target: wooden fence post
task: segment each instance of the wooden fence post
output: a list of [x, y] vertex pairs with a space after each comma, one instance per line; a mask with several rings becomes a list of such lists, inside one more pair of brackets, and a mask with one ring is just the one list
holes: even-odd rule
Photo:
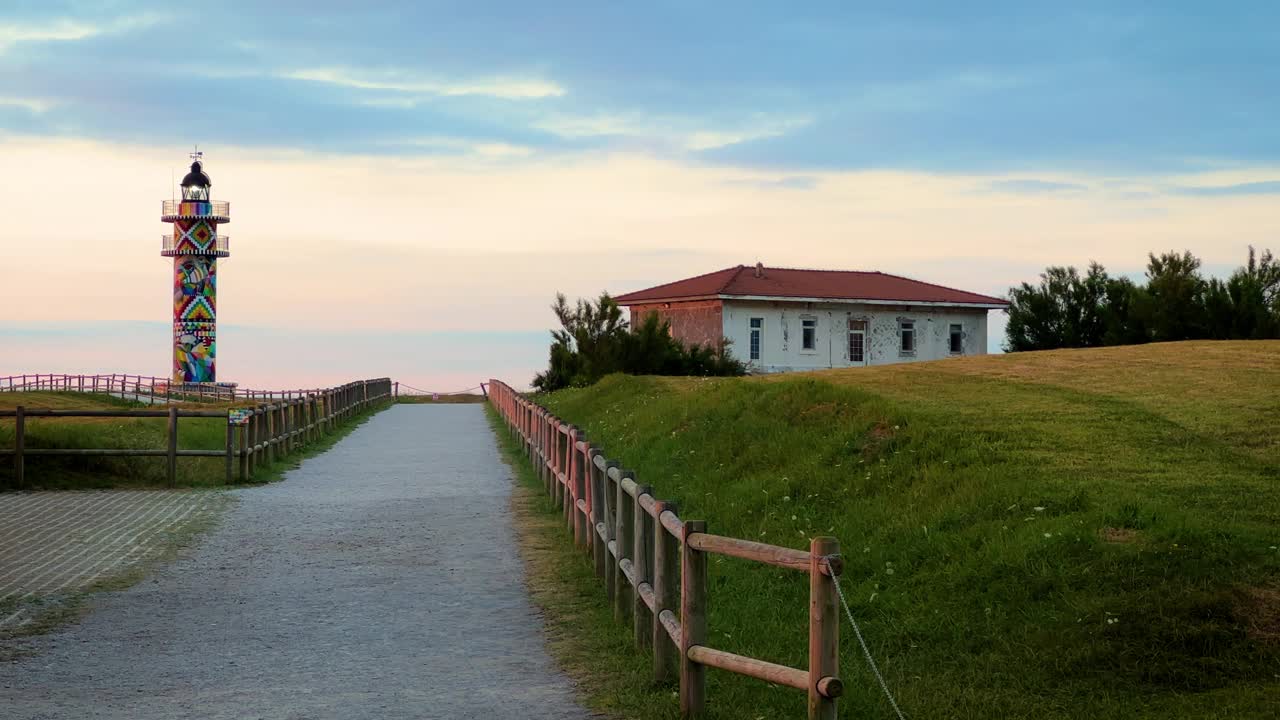
[[[599, 473], [604, 504], [603, 520], [605, 525], [604, 549], [606, 594], [610, 604], [615, 601], [618, 566], [616, 534], [616, 505], [617, 497], [613, 490], [612, 479], [609, 475], [610, 469], [619, 467], [619, 463], [615, 461], [606, 461], [604, 470]], [[609, 542], [614, 542], [614, 552], [609, 551]]]
[[266, 439], [264, 440], [265, 458], [266, 462], [270, 463], [274, 461], [276, 456], [275, 437], [275, 422], [274, 418], [275, 412], [273, 405], [268, 405], [264, 411], [264, 416], [266, 419]]
[[659, 619], [663, 611], [670, 610], [678, 615], [680, 611], [679, 560], [679, 541], [661, 525], [660, 516], [667, 511], [677, 514], [677, 503], [666, 501], [655, 501], [654, 554], [654, 577], [653, 584], [655, 603], [652, 631], [654, 681], [664, 684], [676, 678], [679, 667], [679, 646], [669, 635]]
[[14, 470], [16, 487], [20, 489], [25, 486], [24, 471], [25, 429], [25, 408], [19, 404], [16, 408], [15, 421], [15, 441]]
[[308, 438], [312, 443], [319, 439], [319, 401], [318, 396], [313, 394], [308, 401], [309, 418], [308, 427]]
[[566, 506], [565, 522], [568, 532], [576, 536], [577, 517], [579, 513], [576, 502], [580, 497], [574, 477], [570, 474], [568, 466], [560, 462], [559, 450], [561, 434], [558, 429], [559, 421], [555, 420], [548, 426], [548, 442], [554, 465], [557, 469], [556, 482], [561, 483], [560, 475], [563, 475], [563, 482]]
[[691, 547], [688, 542], [689, 535], [706, 532], [706, 523], [702, 521], [684, 521], [681, 554], [682, 559], [681, 588], [680, 699], [682, 714], [687, 717], [699, 716], [705, 709], [706, 667], [689, 659], [689, 648], [705, 644], [706, 628], [707, 563], [704, 553]]
[[573, 483], [577, 497], [583, 499], [585, 507], [576, 514], [577, 521], [575, 525], [575, 542], [579, 548], [586, 550], [591, 547], [592, 531], [590, 497], [584, 473], [585, 469], [576, 451], [575, 443], [576, 431], [570, 427], [570, 432], [564, 436], [566, 472]]
[[227, 421], [226, 425], [225, 484], [229, 485], [233, 483], [233, 476], [236, 426]]
[[258, 417], [256, 408], [254, 408], [248, 419], [243, 446], [246, 453], [246, 478], [252, 478], [255, 465], [255, 454], [254, 447], [256, 443], [256, 432]]
[[248, 430], [248, 425], [240, 425], [238, 430], [239, 444], [239, 476], [240, 482], [247, 482], [249, 475], [248, 465], [249, 455], [247, 446]]
[[640, 583], [651, 583], [652, 574], [649, 568], [651, 560], [650, 556], [653, 548], [653, 536], [654, 530], [653, 519], [643, 507], [639, 500], [642, 496], [651, 494], [652, 488], [648, 486], [637, 486], [635, 498], [632, 503], [633, 518], [632, 525], [632, 539], [630, 544], [635, 587], [633, 598], [633, 631], [636, 645], [642, 648], [650, 646], [652, 638], [652, 626], [654, 617], [639, 591]]
[[168, 415], [168, 437], [167, 460], [167, 474], [170, 487], [176, 486], [176, 473], [178, 437], [177, 433], [178, 419], [178, 409], [170, 405]]
[[[593, 557], [596, 574], [600, 578], [605, 578], [607, 574], [607, 525], [605, 518], [607, 514], [604, 499], [603, 484], [599, 478], [602, 473], [595, 464], [594, 458], [598, 451], [588, 445], [583, 454], [588, 481], [591, 485], [590, 500], [592, 511], [592, 520], [591, 525]], [[606, 529], [603, 534], [598, 531], [598, 525], [605, 524]]]
[[624, 623], [631, 619], [635, 594], [635, 590], [622, 567], [622, 560], [635, 557], [632, 550], [634, 510], [632, 506], [634, 502], [630, 494], [625, 491], [621, 479], [626, 478], [634, 478], [634, 473], [629, 470], [620, 470], [618, 479], [614, 485], [617, 499], [616, 506], [616, 529], [617, 569], [615, 573], [614, 612], [615, 619]]
[[838, 677], [839, 652], [839, 612], [837, 592], [835, 588], [836, 579], [823, 573], [824, 558], [839, 554], [839, 541], [830, 537], [816, 537], [811, 540], [810, 555], [809, 669], [808, 674], [808, 716], [810, 720], [836, 720], [836, 699], [827, 697], [819, 692], [819, 682], [826, 677]]

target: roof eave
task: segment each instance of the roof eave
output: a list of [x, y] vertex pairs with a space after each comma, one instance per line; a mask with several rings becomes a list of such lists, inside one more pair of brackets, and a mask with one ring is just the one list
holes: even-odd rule
[[616, 303], [622, 306], [676, 302], [686, 302], [719, 299], [726, 296], [714, 294], [702, 294], [704, 295], [684, 296], [677, 296], [635, 299], [629, 299], [625, 296], [620, 296], [613, 299]]
[[903, 305], [998, 310], [1007, 308], [1009, 303], [995, 300], [987, 302], [932, 301], [904, 299], [809, 297], [761, 295], [711, 294], [695, 296], [673, 297], [663, 297], [634, 300], [614, 299], [622, 306], [696, 301], [709, 299], [778, 302], [804, 302], [846, 304], [892, 305]]
[[755, 295], [720, 295], [720, 299], [783, 302], [805, 302], [846, 304], [901, 305], [948, 307], [1003, 309], [1007, 307], [1008, 303], [994, 299], [990, 302], [933, 301], [906, 299], [858, 298], [807, 297], [787, 296]]

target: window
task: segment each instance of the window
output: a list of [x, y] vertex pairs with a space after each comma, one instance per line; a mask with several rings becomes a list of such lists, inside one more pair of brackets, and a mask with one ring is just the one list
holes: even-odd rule
[[953, 354], [963, 354], [963, 329], [961, 324], [950, 324], [950, 352]]
[[865, 364], [865, 338], [867, 321], [850, 319], [848, 324], [849, 326], [849, 360], [851, 364]]
[[812, 351], [816, 350], [816, 333], [817, 319], [802, 319], [802, 349], [808, 351]]
[[750, 330], [749, 355], [749, 360], [759, 360], [761, 356], [761, 345], [763, 325], [763, 318], [750, 318], [749, 323]]
[[900, 354], [905, 355], [910, 355], [915, 353], [916, 346], [914, 321], [899, 321], [900, 347]]

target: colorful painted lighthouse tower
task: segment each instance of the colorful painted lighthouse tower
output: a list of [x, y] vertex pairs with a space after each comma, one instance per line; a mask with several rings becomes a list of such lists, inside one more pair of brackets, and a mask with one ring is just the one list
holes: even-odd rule
[[174, 262], [173, 307], [173, 382], [178, 383], [215, 382], [217, 259], [229, 256], [229, 239], [218, 232], [218, 224], [230, 222], [229, 203], [211, 201], [211, 180], [203, 170], [202, 153], [194, 151], [189, 173], [180, 181], [181, 200], [163, 201], [161, 221], [172, 222], [173, 234], [162, 237], [162, 256], [172, 257]]

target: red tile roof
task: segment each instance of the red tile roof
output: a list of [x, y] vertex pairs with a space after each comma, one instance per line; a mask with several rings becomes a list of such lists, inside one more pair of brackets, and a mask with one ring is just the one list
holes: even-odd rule
[[633, 305], [651, 302], [687, 300], [712, 297], [737, 297], [802, 298], [853, 300], [870, 300], [909, 303], [950, 303], [1004, 307], [1008, 304], [1005, 300], [879, 272], [818, 270], [763, 267], [760, 277], [756, 277], [757, 267], [739, 265], [733, 267], [618, 296], [614, 299], [621, 305]]

